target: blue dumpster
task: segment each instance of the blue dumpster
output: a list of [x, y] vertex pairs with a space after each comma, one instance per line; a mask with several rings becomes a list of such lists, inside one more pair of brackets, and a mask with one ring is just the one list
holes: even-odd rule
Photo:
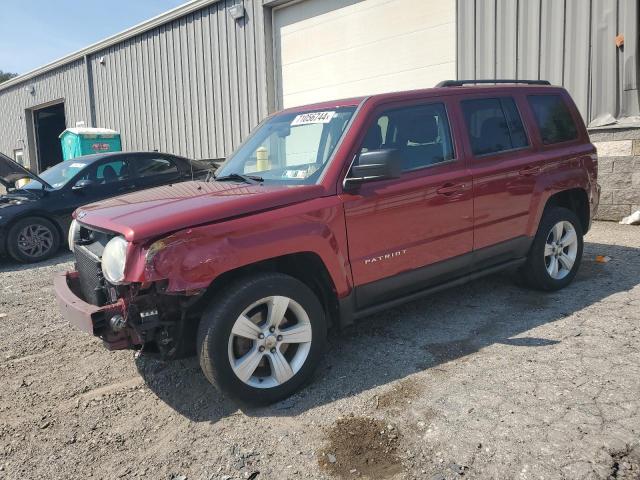
[[120, 151], [122, 150], [120, 134], [116, 131], [104, 128], [95, 128], [79, 127], [77, 128], [69, 128], [62, 132], [59, 137], [61, 141], [63, 155], [63, 159], [67, 160], [90, 154]]

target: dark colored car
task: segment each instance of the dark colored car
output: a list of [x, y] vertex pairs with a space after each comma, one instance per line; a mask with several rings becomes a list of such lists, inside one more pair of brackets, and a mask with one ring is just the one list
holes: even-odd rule
[[214, 181], [184, 183], [120, 197], [78, 209], [71, 235], [77, 270], [58, 275], [54, 281], [60, 308], [73, 325], [102, 339], [109, 349], [142, 348], [172, 359], [195, 349], [206, 377], [224, 391], [246, 402], [269, 403], [288, 396], [309, 379], [323, 352], [328, 327], [343, 326], [372, 313], [507, 268], [515, 268], [532, 288], [555, 291], [570, 284], [581, 262], [583, 239], [598, 208], [597, 156], [576, 106], [565, 90], [536, 80], [522, 85], [467, 86], [465, 82], [447, 82], [437, 88], [328, 102], [286, 110], [270, 116], [220, 168]]
[[[114, 153], [89, 155], [66, 161], [54, 166], [37, 176], [6, 156], [0, 155], [0, 181], [8, 192], [0, 197], [0, 254], [8, 253], [16, 260], [22, 262], [34, 262], [46, 259], [55, 253], [66, 239], [72, 212], [79, 206], [132, 191], [203, 177], [213, 168], [210, 164], [173, 155], [154, 152], [120, 152]], [[20, 188], [15, 188], [16, 182], [29, 177], [30, 182]]]

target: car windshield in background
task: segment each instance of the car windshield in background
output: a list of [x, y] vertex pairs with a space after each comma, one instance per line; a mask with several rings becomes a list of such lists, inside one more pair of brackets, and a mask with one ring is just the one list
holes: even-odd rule
[[[56, 190], [61, 188], [65, 185], [82, 170], [87, 166], [87, 163], [77, 160], [68, 160], [60, 163], [39, 174], [39, 177], [51, 185]], [[24, 189], [42, 189], [42, 184], [36, 180], [32, 180], [21, 188]]]
[[312, 184], [317, 182], [355, 110], [355, 106], [299, 113], [285, 113], [274, 116], [263, 123], [256, 131], [221, 167], [215, 175], [219, 178], [242, 175], [255, 177], [267, 183]]

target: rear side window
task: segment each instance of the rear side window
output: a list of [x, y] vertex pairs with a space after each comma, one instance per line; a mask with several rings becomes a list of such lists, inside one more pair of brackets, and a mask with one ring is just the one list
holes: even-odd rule
[[520, 115], [513, 99], [505, 96], [505, 98], [492, 98], [468, 100], [462, 102], [462, 107], [473, 152], [475, 156], [522, 148], [529, 145]]
[[171, 160], [164, 158], [146, 158], [137, 158], [137, 168], [139, 177], [144, 177], [176, 173], [179, 171], [177, 167]]
[[544, 144], [549, 144], [558, 143], [575, 139], [578, 137], [577, 128], [567, 106], [560, 95], [536, 95], [527, 97], [533, 112], [542, 140]]

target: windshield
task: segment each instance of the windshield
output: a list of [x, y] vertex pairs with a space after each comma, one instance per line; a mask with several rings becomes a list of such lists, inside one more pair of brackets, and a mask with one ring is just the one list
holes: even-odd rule
[[256, 131], [215, 173], [218, 178], [236, 174], [257, 176], [266, 183], [305, 184], [316, 183], [325, 167], [355, 110], [354, 106], [329, 110], [320, 110], [301, 113], [283, 113], [272, 117], [263, 123]]
[[[75, 158], [74, 160], [64, 161], [54, 166], [39, 174], [39, 177], [51, 185], [56, 190], [61, 188], [65, 185], [82, 170], [89, 164]], [[43, 189], [42, 184], [36, 180], [32, 180], [21, 188], [24, 189]]]

